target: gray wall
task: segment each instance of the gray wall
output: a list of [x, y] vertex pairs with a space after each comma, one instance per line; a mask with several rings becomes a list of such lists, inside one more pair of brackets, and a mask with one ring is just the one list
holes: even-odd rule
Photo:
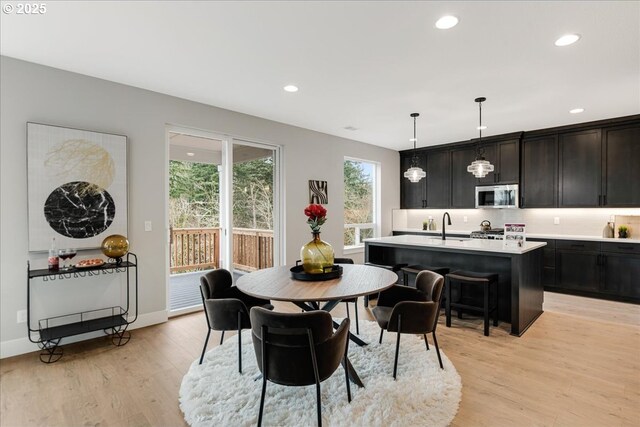
[[[349, 156], [377, 161], [382, 164], [382, 233], [387, 236], [391, 229], [391, 208], [399, 208], [399, 157], [397, 152], [190, 101], [1, 56], [0, 141], [0, 291], [1, 357], [36, 349], [26, 341], [26, 325], [16, 323], [16, 311], [26, 308], [26, 265], [28, 258], [39, 267], [45, 264], [43, 256], [28, 253], [26, 154], [26, 122], [30, 121], [126, 135], [129, 143], [129, 238], [132, 250], [140, 257], [140, 326], [166, 320], [166, 273], [169, 264], [165, 256], [166, 225], [165, 206], [165, 124], [171, 124], [229, 134], [282, 145], [284, 155], [286, 262], [290, 263], [298, 258], [299, 248], [311, 237], [302, 212], [308, 201], [307, 180], [312, 179], [327, 180], [329, 185], [328, 221], [323, 228], [323, 239], [332, 243], [338, 256], [342, 251], [343, 225], [343, 157]], [[99, 307], [112, 292], [86, 288], [79, 290], [72, 285], [59, 283], [42, 291], [47, 299], [36, 306], [61, 313], [83, 301]], [[153, 232], [144, 232], [144, 223], [147, 219], [153, 222]], [[69, 294], [77, 294], [75, 302]]]

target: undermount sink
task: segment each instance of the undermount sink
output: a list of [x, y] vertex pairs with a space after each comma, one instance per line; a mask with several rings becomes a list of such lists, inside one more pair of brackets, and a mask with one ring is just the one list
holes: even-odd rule
[[[461, 242], [463, 241], [472, 240], [468, 238], [448, 237], [444, 240], [449, 241], [457, 241]], [[442, 241], [442, 237], [428, 237], [425, 239], [437, 241]]]

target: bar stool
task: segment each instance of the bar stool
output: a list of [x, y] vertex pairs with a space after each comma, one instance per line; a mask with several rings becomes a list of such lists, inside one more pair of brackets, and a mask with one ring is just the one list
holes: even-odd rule
[[403, 283], [405, 286], [409, 286], [409, 275], [413, 275], [417, 276], [420, 271], [427, 270], [434, 272], [443, 276], [449, 273], [450, 269], [445, 267], [435, 267], [420, 265], [408, 265], [410, 266], [402, 267], [401, 269], [403, 276]]
[[[397, 274], [402, 268], [407, 266], [409, 264], [405, 263], [401, 263], [390, 265], [378, 264], [370, 262], [365, 262], [365, 265], [367, 265], [386, 269], [394, 272]], [[364, 298], [364, 306], [368, 308], [369, 299], [373, 299], [377, 298], [377, 295], [373, 296], [365, 295]]]
[[[451, 327], [451, 308], [458, 309], [458, 317], [461, 318], [461, 309], [469, 311], [484, 313], [484, 335], [489, 337], [489, 321], [490, 313], [494, 312], [493, 326], [498, 326], [498, 279], [499, 275], [496, 273], [483, 273], [468, 271], [458, 270], [446, 275], [446, 289], [447, 293], [446, 308], [446, 326]], [[462, 285], [467, 285], [482, 286], [484, 294], [484, 302], [482, 307], [462, 303]], [[455, 303], [451, 299], [451, 288], [454, 283], [460, 283], [459, 299]], [[492, 307], [489, 303], [491, 284], [495, 284], [494, 288], [494, 302]]]

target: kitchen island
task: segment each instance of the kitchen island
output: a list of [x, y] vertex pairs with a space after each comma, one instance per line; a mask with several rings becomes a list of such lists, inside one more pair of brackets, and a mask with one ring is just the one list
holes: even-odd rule
[[[451, 237], [444, 241], [440, 238], [414, 235], [401, 235], [397, 236], [369, 239], [365, 240], [365, 261], [377, 264], [390, 265], [402, 263], [427, 265], [437, 267], [447, 267], [452, 271], [460, 269], [469, 271], [498, 273], [499, 277], [498, 289], [499, 297], [499, 320], [511, 323], [511, 335], [521, 336], [534, 321], [542, 314], [543, 294], [542, 274], [543, 270], [543, 252], [544, 242], [525, 242], [522, 248], [505, 248], [503, 242], [498, 240], [466, 239]], [[467, 287], [464, 294], [481, 301], [481, 290]]]

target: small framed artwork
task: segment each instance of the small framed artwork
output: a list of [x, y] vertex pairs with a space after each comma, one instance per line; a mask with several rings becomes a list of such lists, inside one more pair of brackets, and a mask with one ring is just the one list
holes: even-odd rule
[[27, 123], [28, 200], [29, 252], [47, 251], [55, 237], [58, 248], [97, 249], [105, 237], [112, 234], [127, 235], [127, 137], [123, 136], [35, 123]]
[[328, 188], [327, 181], [309, 180], [309, 204], [328, 204]]

